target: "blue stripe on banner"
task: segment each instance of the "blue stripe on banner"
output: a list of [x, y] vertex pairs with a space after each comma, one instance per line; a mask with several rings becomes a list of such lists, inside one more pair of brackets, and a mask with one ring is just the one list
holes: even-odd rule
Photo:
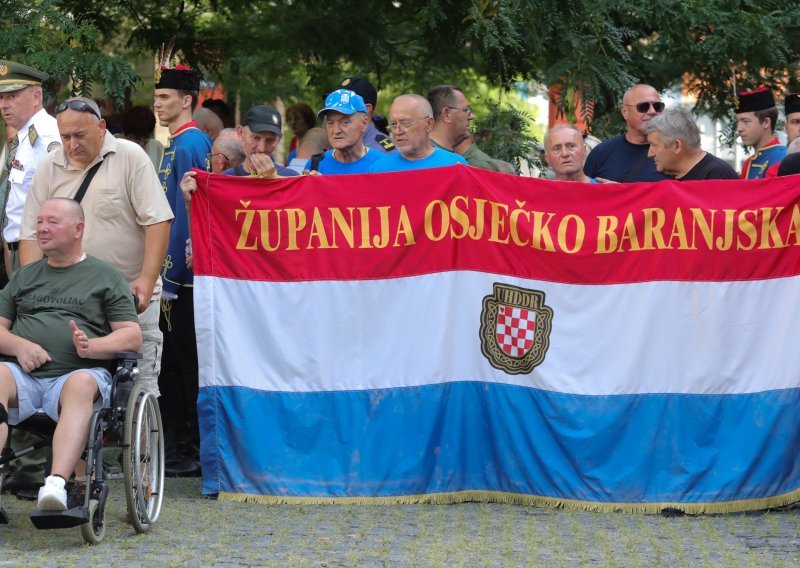
[[605, 396], [571, 395], [497, 383], [457, 382], [410, 388], [312, 393], [278, 393], [239, 387], [205, 387], [200, 389], [199, 404], [205, 493], [227, 492], [299, 497], [381, 497], [476, 490], [508, 492], [565, 499], [609, 503], [665, 502], [712, 503], [774, 496], [800, 489], [800, 388], [739, 395], [654, 394]]

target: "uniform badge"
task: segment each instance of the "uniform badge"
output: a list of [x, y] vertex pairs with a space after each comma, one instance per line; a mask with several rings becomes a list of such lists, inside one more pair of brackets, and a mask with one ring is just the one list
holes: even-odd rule
[[493, 287], [493, 295], [485, 296], [482, 303], [480, 334], [481, 350], [492, 366], [513, 375], [530, 373], [534, 368], [543, 362], [548, 347], [553, 315], [553, 309], [545, 305], [545, 295], [542, 291], [526, 289], [496, 282]]
[[52, 141], [47, 147], [47, 151], [48, 153], [56, 149], [61, 146], [61, 143], [57, 141]]
[[34, 125], [31, 125], [29, 129], [28, 136], [30, 143], [32, 147], [35, 145], [36, 140], [38, 140], [39, 136], [37, 131], [36, 130]]
[[390, 138], [386, 137], [382, 137], [381, 135], [376, 136], [376, 140], [387, 152], [395, 149], [395, 146]]
[[348, 78], [344, 80], [343, 80], [340, 86], [345, 87], [350, 84], [350, 79]]
[[0, 64], [0, 77], [6, 76], [7, 75], [9, 70], [7, 65], [5, 64]]
[[24, 167], [22, 163], [18, 160], [16, 160], [16, 159], [12, 161], [10, 165], [10, 169], [14, 169], [22, 171], [24, 171]]

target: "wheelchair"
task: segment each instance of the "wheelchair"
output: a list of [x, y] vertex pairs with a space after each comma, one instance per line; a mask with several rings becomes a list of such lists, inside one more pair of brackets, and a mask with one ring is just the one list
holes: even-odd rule
[[[109, 467], [103, 459], [104, 447], [122, 447], [122, 471], [127, 507], [127, 518], [137, 533], [146, 533], [158, 519], [163, 501], [164, 477], [164, 442], [162, 421], [157, 398], [134, 380], [138, 374], [137, 362], [141, 354], [117, 353], [112, 380], [111, 405], [93, 413], [90, 422], [87, 446], [82, 457], [86, 462], [86, 486], [85, 501], [81, 506], [59, 512], [34, 510], [29, 514], [36, 529], [67, 528], [79, 526], [85, 543], [98, 544], [103, 540], [106, 530], [105, 506], [109, 493]], [[9, 440], [12, 427], [30, 432], [40, 439], [33, 445], [14, 453], [7, 442], [0, 457], [0, 485], [7, 474], [8, 464], [18, 458], [51, 444], [56, 423], [41, 411], [21, 423], [9, 428]], [[7, 524], [9, 520], [0, 500], [0, 524]]]

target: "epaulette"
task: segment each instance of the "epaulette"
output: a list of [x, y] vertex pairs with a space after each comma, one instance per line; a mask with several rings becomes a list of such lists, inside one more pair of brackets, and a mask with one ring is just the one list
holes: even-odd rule
[[28, 137], [32, 148], [34, 146], [36, 141], [39, 137], [38, 133], [36, 130], [34, 125], [29, 126]]
[[395, 146], [390, 138], [382, 134], [380, 134], [375, 136], [375, 141], [379, 143], [387, 152], [395, 149]]

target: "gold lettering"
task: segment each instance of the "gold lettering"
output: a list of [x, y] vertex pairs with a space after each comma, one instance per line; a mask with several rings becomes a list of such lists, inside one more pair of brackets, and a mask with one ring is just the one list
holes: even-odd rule
[[380, 235], [375, 235], [373, 238], [373, 245], [377, 248], [385, 248], [389, 242], [389, 218], [388, 214], [391, 207], [389, 206], [380, 206], [378, 208], [380, 223]]
[[718, 237], [716, 241], [716, 249], [725, 251], [730, 249], [733, 243], [734, 221], [734, 216], [737, 210], [728, 209], [723, 210], [725, 217], [725, 227], [723, 236]]
[[[451, 218], [450, 233], [451, 238], [458, 239], [464, 238], [468, 233], [470, 226], [470, 220], [467, 212], [468, 208], [468, 199], [464, 196], [455, 196], [450, 204], [450, 216]], [[456, 232], [452, 224], [454, 223], [463, 230], [459, 233]], [[463, 209], [458, 206], [459, 202], [465, 204]]]
[[[447, 206], [442, 200], [434, 200], [428, 204], [425, 211], [424, 228], [426, 235], [431, 241], [438, 241], [443, 239], [447, 235], [449, 224], [449, 211]], [[441, 218], [439, 232], [434, 235], [433, 226], [433, 209], [438, 207], [440, 218]]]
[[258, 245], [258, 240], [256, 236], [251, 246], [247, 244], [247, 238], [249, 234], [255, 214], [254, 210], [237, 209], [235, 212], [235, 218], [238, 222], [239, 215], [244, 214], [244, 219], [239, 238], [236, 247], [237, 250], [255, 250]]
[[554, 216], [554, 213], [547, 213], [547, 220], [544, 222], [544, 212], [533, 211], [533, 221], [532, 238], [531, 243], [533, 248], [554, 252], [555, 248], [553, 240], [549, 230], [548, 225]]
[[692, 218], [692, 239], [691, 250], [697, 250], [696, 241], [698, 228], [705, 242], [708, 250], [713, 250], [714, 244], [714, 233], [713, 229], [716, 210], [709, 210], [711, 220], [707, 220], [702, 209], [698, 208], [691, 208]]
[[760, 249], [773, 248], [770, 243], [770, 236], [774, 244], [774, 248], [783, 248], [788, 245], [783, 243], [777, 227], [777, 223], [778, 217], [784, 208], [782, 207], [776, 207], [774, 217], [772, 213], [773, 208], [766, 207], [761, 209], [762, 213], [761, 234], [761, 241], [759, 247]]
[[792, 210], [791, 219], [785, 240], [785, 243], [788, 247], [793, 236], [795, 246], [800, 245], [800, 207], [795, 204]]
[[530, 241], [526, 239], [524, 240], [520, 238], [518, 228], [518, 220], [520, 216], [524, 216], [527, 223], [530, 223], [530, 216], [529, 212], [523, 209], [525, 201], [515, 201], [517, 208], [512, 211], [509, 217], [509, 231], [512, 241], [519, 246], [526, 246]]
[[[564, 217], [559, 224], [558, 231], [558, 241], [560, 249], [569, 254], [573, 254], [577, 252], [581, 249], [585, 235], [585, 226], [583, 221], [579, 216], [570, 214]], [[568, 247], [567, 235], [567, 231], [570, 221], [574, 221], [575, 225], [575, 242], [572, 248]]]
[[315, 207], [313, 213], [311, 227], [306, 249], [311, 249], [315, 248], [312, 242], [313, 239], [317, 239], [319, 248], [326, 249], [335, 248], [330, 245], [321, 216], [317, 207]]
[[[663, 249], [667, 248], [666, 244], [663, 239], [662, 230], [665, 224], [665, 213], [663, 209], [659, 208], [647, 208], [643, 210], [644, 222], [644, 243], [643, 250]], [[657, 245], [654, 246], [654, 240]]]
[[[743, 239], [740, 237], [737, 238], [737, 250], [751, 250], [755, 246], [757, 239], [757, 230], [755, 224], [758, 213], [756, 210], [742, 210], [738, 216], [738, 227], [741, 233], [750, 239], [748, 244], [743, 244]], [[753, 218], [752, 222], [746, 218], [748, 214], [752, 214]]]
[[405, 246], [414, 245], [415, 243], [415, 237], [412, 228], [408, 213], [406, 209], [405, 205], [401, 205], [398, 228], [396, 232], [395, 239], [393, 245], [395, 247], [400, 246], [399, 239], [401, 235], [405, 238]]
[[485, 223], [484, 216], [485, 206], [486, 200], [482, 199], [475, 199], [476, 208], [475, 219], [475, 224], [471, 226], [469, 233], [470, 238], [477, 240], [482, 238]]
[[336, 229], [337, 227], [345, 239], [351, 249], [354, 248], [353, 207], [348, 207], [347, 209], [349, 216], [349, 223], [339, 208], [329, 208], [332, 220], [332, 248], [338, 248], [336, 241]]
[[618, 248], [618, 238], [615, 232], [618, 226], [618, 220], [616, 216], [608, 216], [602, 215], [598, 217], [598, 225], [597, 248], [594, 254], [601, 254], [613, 252]]
[[[676, 209], [669, 241], [669, 248], [677, 248], [679, 250], [690, 250], [688, 242], [688, 236], [686, 230], [682, 212], [680, 209]], [[673, 242], [677, 238], [678, 242], [678, 246], [674, 247]]]
[[297, 233], [306, 227], [306, 213], [301, 209], [295, 208], [285, 209], [287, 215], [288, 225], [288, 246], [285, 250], [299, 250], [297, 243]]
[[627, 250], [632, 251], [639, 251], [641, 248], [635, 225], [633, 213], [628, 213], [623, 228], [621, 236], [620, 235], [619, 251], [622, 251], [625, 241], [629, 242], [630, 246]]
[[[258, 210], [261, 233], [261, 239], [262, 247], [269, 252], [274, 252], [280, 247], [281, 241], [281, 210]], [[269, 213], [274, 213], [276, 218], [277, 230], [277, 241], [273, 247], [270, 240], [270, 234]]]
[[370, 224], [369, 215], [370, 207], [360, 207], [358, 208], [361, 224], [361, 244], [359, 248], [372, 248], [370, 241]]
[[505, 217], [501, 217], [501, 212], [507, 216], [508, 210], [508, 206], [502, 203], [490, 202], [491, 214], [491, 225], [489, 241], [506, 244], [508, 243], [508, 234], [504, 238], [500, 236], [500, 232], [505, 229]]

